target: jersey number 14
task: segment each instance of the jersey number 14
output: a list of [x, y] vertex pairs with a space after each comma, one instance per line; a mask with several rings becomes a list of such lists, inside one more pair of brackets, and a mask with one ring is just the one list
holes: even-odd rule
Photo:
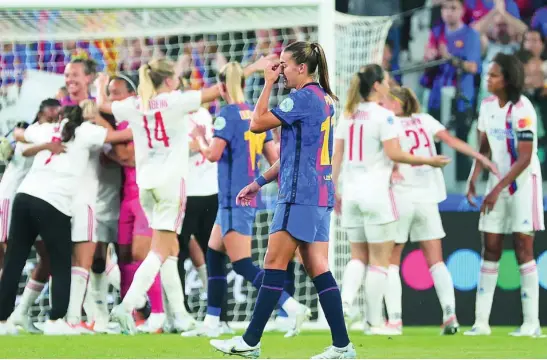
[[[165, 147], [169, 147], [169, 138], [166, 133], [165, 127], [163, 121], [161, 112], [154, 112], [154, 126], [153, 130], [154, 134], [154, 140], [158, 142], [162, 142]], [[144, 124], [144, 128], [146, 133], [148, 145], [149, 148], [153, 148], [153, 141], [151, 131], [149, 127], [149, 123], [146, 114], [143, 118]]]

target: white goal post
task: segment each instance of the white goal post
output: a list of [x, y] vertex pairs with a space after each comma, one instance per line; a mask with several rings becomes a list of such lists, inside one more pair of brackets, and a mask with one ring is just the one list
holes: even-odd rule
[[[85, 43], [86, 51], [91, 54], [91, 48], [107, 51], [110, 57], [104, 56], [104, 69], [112, 73], [120, 71], [136, 73], [135, 63], [146, 61], [159, 54], [177, 60], [187, 56], [193, 61], [197, 46], [201, 49], [192, 67], [197, 86], [212, 85], [220, 62], [234, 60], [245, 65], [261, 54], [265, 42], [266, 50], [279, 53], [281, 48], [296, 40], [318, 41], [324, 47], [329, 67], [331, 84], [340, 101], [337, 106], [339, 110], [344, 102], [351, 76], [367, 63], [381, 63], [385, 41], [392, 22], [391, 17], [361, 17], [337, 13], [334, 6], [335, 0], [108, 0], [1, 0], [0, 5], [0, 60], [5, 52], [18, 59], [13, 68], [0, 69], [0, 131], [5, 134], [17, 121], [28, 121], [36, 113], [39, 102], [47, 97], [53, 97], [63, 82], [62, 69], [79, 43]], [[249, 321], [257, 292], [231, 272], [229, 291], [230, 316], [235, 321]], [[253, 239], [253, 260], [262, 264], [277, 185], [271, 184], [265, 188], [262, 202], [267, 205], [256, 216]], [[337, 280], [341, 280], [343, 268], [349, 259], [349, 246], [334, 217], [331, 235], [330, 265]], [[319, 308], [313, 286], [301, 266], [297, 266], [295, 297], [312, 308], [316, 319]], [[204, 302], [199, 295], [200, 284], [189, 262], [186, 289], [192, 309], [199, 310], [199, 317], [203, 316]], [[246, 80], [245, 95], [251, 103], [255, 102], [262, 89], [261, 74], [256, 74]], [[271, 106], [278, 104], [288, 92], [279, 85], [273, 92]], [[44, 295], [33, 314], [42, 317], [49, 303]], [[29, 261], [21, 282], [22, 288], [34, 262], [35, 258]], [[138, 62], [126, 62], [131, 57], [137, 57]]]

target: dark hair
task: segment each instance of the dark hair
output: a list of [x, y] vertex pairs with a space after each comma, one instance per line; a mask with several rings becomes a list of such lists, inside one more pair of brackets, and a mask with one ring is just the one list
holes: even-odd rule
[[97, 64], [94, 60], [81, 58], [75, 57], [77, 58], [73, 58], [70, 62], [70, 64], [82, 64], [84, 67], [84, 71], [86, 75], [93, 75], [97, 73]]
[[524, 64], [526, 64], [531, 60], [535, 57], [534, 56], [530, 51], [525, 49], [521, 49], [515, 53], [516, 57]]
[[297, 41], [287, 46], [283, 51], [289, 51], [293, 60], [298, 64], [306, 64], [308, 68], [308, 74], [313, 75], [317, 69], [320, 84], [328, 95], [334, 100], [338, 100], [338, 98], [331, 89], [329, 82], [328, 66], [327, 65], [326, 56], [323, 49], [320, 44], [314, 42], [312, 43], [304, 41]]
[[61, 107], [61, 103], [57, 99], [51, 98], [50, 98], [43, 100], [40, 104], [39, 109], [37, 113], [33, 122], [34, 123], [38, 122], [39, 119], [44, 110], [48, 107]]
[[83, 109], [79, 106], [66, 106], [63, 110], [63, 118], [68, 119], [62, 130], [61, 138], [63, 142], [67, 142], [74, 139], [76, 129], [84, 122], [83, 113]]
[[138, 86], [138, 82], [136, 78], [127, 74], [121, 73], [119, 73], [112, 77], [110, 81], [120, 81], [124, 82], [125, 85], [129, 93], [136, 93], [137, 91]]
[[500, 67], [505, 83], [505, 90], [508, 100], [515, 104], [519, 101], [524, 89], [524, 67], [521, 61], [514, 55], [510, 55], [499, 53], [493, 58], [493, 63], [496, 63]]
[[358, 73], [360, 81], [359, 92], [362, 98], [367, 99], [370, 95], [373, 89], [375, 83], [379, 82], [380, 83], [384, 81], [385, 77], [385, 72], [380, 65], [376, 64], [367, 64], [363, 69], [363, 71]]

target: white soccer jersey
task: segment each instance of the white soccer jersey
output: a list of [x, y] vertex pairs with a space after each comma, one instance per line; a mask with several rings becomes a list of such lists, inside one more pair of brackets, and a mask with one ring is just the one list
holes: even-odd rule
[[[395, 186], [395, 190], [409, 200], [418, 203], [440, 203], [446, 199], [446, 189], [443, 174], [441, 169], [432, 167], [428, 165], [419, 165], [399, 164], [399, 171], [405, 180]], [[436, 148], [434, 143], [436, 134], [446, 129], [441, 123], [428, 114], [414, 114], [409, 118], [396, 118], [401, 128], [400, 144], [403, 151], [417, 156], [428, 157], [432, 157], [437, 155]]]
[[[191, 153], [189, 160], [189, 169], [186, 181], [186, 186], [187, 196], [210, 196], [218, 193], [218, 188], [217, 163], [208, 161], [200, 152], [195, 153]], [[185, 116], [183, 121], [188, 124], [188, 131], [190, 134], [196, 125], [201, 125], [207, 128], [206, 136], [209, 142], [213, 137], [213, 120], [211, 115], [207, 109], [201, 107], [196, 111]]]
[[[526, 132], [530, 132], [533, 137], [533, 150], [531, 163], [508, 188], [504, 189], [503, 194], [512, 194], [516, 192], [521, 184], [527, 183], [532, 175], [541, 176], [540, 162], [537, 153], [537, 116], [534, 108], [528, 98], [522, 96], [517, 104], [508, 103], [501, 109], [497, 97], [491, 96], [486, 99], [481, 103], [479, 115], [478, 130], [486, 133], [492, 154], [492, 160], [496, 165], [500, 173], [501, 177], [505, 176], [518, 158], [518, 141], [519, 136], [526, 136]], [[501, 180], [490, 173], [487, 185], [487, 193]]]
[[[65, 214], [71, 216], [72, 198], [78, 192], [87, 191], [86, 185], [82, 183], [82, 177], [86, 172], [90, 172], [88, 165], [91, 151], [96, 150], [102, 147], [106, 138], [107, 129], [85, 122], [76, 129], [75, 138], [66, 143], [66, 152], [55, 156], [48, 151], [42, 151], [37, 154], [30, 170], [20, 186], [17, 192], [25, 193], [44, 200]], [[62, 128], [66, 122], [66, 119], [60, 124], [45, 124], [35, 127], [30, 127], [25, 130], [25, 140], [30, 143], [41, 144], [53, 141], [60, 141]]]
[[[21, 154], [32, 145], [18, 142], [15, 147], [13, 156], [5, 170], [0, 183], [0, 199], [13, 199], [14, 196], [21, 183], [29, 171], [32, 165], [34, 157], [25, 157]], [[31, 125], [32, 126], [36, 126], [39, 124]]]
[[133, 132], [133, 138], [135, 145], [135, 156], [137, 172], [137, 183], [140, 189], [154, 189], [170, 181], [177, 181], [188, 174], [188, 160], [189, 156], [187, 123], [181, 118], [187, 113], [198, 110], [201, 104], [201, 91], [173, 91], [168, 93], [161, 93], [149, 101], [149, 109], [146, 113], [141, 109], [140, 98], [132, 97], [120, 102], [115, 101], [112, 105], [113, 115], [118, 119], [127, 119]]
[[[372, 190], [378, 186], [387, 190], [389, 186], [393, 163], [383, 151], [383, 142], [399, 136], [400, 130], [392, 112], [375, 103], [366, 102], [359, 105], [356, 112], [348, 119], [343, 116], [340, 117], [335, 134], [335, 139], [343, 139], [345, 143], [343, 166], [344, 174], [344, 191], [354, 191]], [[355, 184], [356, 188], [352, 188], [351, 184]]]

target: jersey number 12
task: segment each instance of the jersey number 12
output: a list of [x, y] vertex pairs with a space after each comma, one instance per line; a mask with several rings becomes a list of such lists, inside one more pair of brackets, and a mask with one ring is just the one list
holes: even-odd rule
[[[154, 130], [153, 128], [154, 135], [154, 139], [159, 142], [162, 142], [165, 147], [169, 147], [169, 137], [167, 136], [163, 121], [161, 112], [154, 112]], [[144, 127], [147, 137], [148, 147], [153, 148], [151, 133], [147, 116], [143, 115]]]

